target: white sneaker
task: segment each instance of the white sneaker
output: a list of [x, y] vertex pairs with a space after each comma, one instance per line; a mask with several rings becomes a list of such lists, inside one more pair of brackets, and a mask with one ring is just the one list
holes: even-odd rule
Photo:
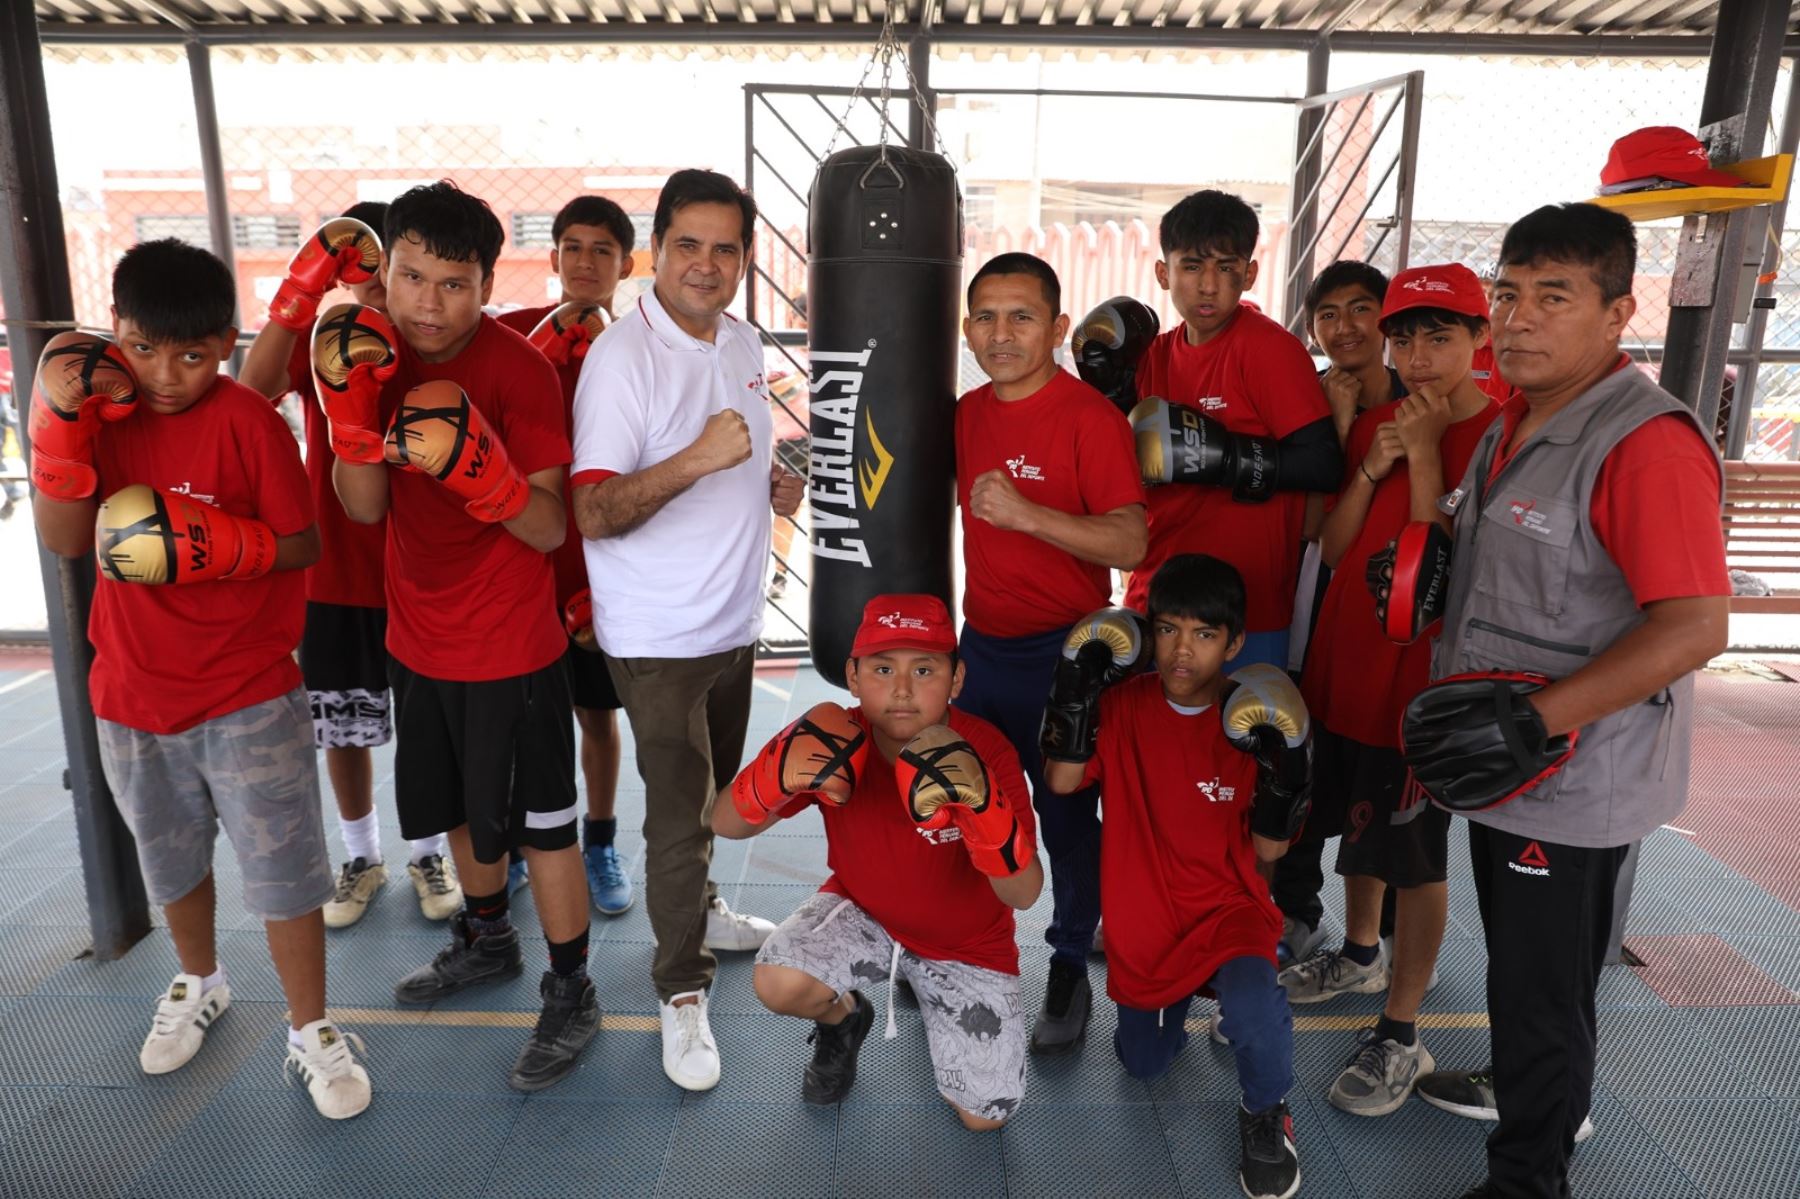
[[283, 1068], [284, 1077], [294, 1070], [305, 1083], [317, 1110], [328, 1119], [345, 1119], [360, 1114], [371, 1102], [371, 1084], [366, 1069], [356, 1061], [351, 1048], [363, 1052], [363, 1041], [355, 1034], [340, 1031], [328, 1021], [323, 1019], [306, 1024], [300, 1031], [304, 1046], [295, 1048], [290, 1042]]
[[408, 874], [417, 895], [422, 915], [429, 920], [444, 921], [461, 909], [464, 899], [453, 862], [448, 856], [433, 854], [408, 864]]
[[185, 1065], [197, 1053], [211, 1024], [230, 1006], [230, 986], [223, 981], [209, 991], [202, 992], [203, 978], [190, 974], [177, 974], [157, 1006], [152, 1027], [140, 1050], [140, 1067], [146, 1074], [157, 1075], [171, 1072]]
[[1220, 1045], [1229, 1046], [1230, 1043], [1222, 1031], [1222, 1012], [1214, 1011], [1206, 1017], [1206, 1032], [1214, 1042]]
[[718, 951], [744, 952], [758, 950], [775, 930], [775, 924], [763, 918], [732, 912], [721, 897], [715, 897], [708, 912], [704, 942], [706, 948]]
[[719, 1082], [721, 1069], [719, 1053], [709, 1026], [707, 992], [697, 991], [674, 996], [675, 1001], [693, 997], [695, 1003], [678, 1005], [673, 1002], [660, 1005], [663, 1067], [667, 1076], [680, 1087], [694, 1091], [709, 1090]]
[[323, 905], [323, 920], [327, 928], [343, 928], [354, 924], [362, 917], [389, 880], [384, 863], [378, 861], [372, 863], [360, 856], [344, 863], [339, 876], [334, 897]]

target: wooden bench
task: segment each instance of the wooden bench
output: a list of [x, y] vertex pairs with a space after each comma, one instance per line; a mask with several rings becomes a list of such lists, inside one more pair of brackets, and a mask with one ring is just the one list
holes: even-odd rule
[[1768, 596], [1732, 596], [1730, 607], [1733, 612], [1784, 614], [1800, 614], [1800, 462], [1732, 462], [1725, 463], [1725, 493], [1723, 513], [1728, 566], [1762, 577], [1776, 592]]

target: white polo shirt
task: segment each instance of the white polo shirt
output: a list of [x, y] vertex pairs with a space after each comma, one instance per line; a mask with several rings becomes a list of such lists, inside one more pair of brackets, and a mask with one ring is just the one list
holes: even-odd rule
[[738, 466], [706, 476], [631, 532], [583, 543], [598, 643], [614, 657], [697, 657], [754, 644], [761, 631], [771, 534], [770, 481], [772, 427], [760, 340], [749, 326], [727, 315], [721, 318], [714, 343], [695, 338], [676, 325], [650, 288], [616, 319], [590, 349], [581, 369], [574, 400], [574, 454], [570, 488], [636, 472], [664, 461], [695, 442], [709, 416], [731, 407], [744, 415], [752, 439], [752, 454]]

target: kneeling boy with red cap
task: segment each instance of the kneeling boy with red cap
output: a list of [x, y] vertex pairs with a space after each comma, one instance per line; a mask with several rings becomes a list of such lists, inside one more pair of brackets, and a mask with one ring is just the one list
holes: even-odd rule
[[712, 830], [721, 837], [747, 839], [816, 803], [824, 821], [832, 876], [771, 935], [758, 954], [753, 985], [770, 1011], [816, 1021], [802, 1095], [809, 1103], [839, 1103], [854, 1085], [857, 1053], [874, 1020], [874, 1007], [861, 988], [887, 979], [891, 1017], [893, 980], [907, 981], [918, 997], [941, 1094], [970, 1130], [995, 1130], [1016, 1112], [1024, 1094], [1028, 1034], [1021, 1002], [1013, 909], [1030, 908], [1042, 889], [1043, 871], [1035, 856], [1035, 821], [1017, 754], [994, 725], [949, 706], [964, 681], [949, 613], [942, 600], [926, 595], [885, 595], [868, 602], [846, 666], [846, 682], [859, 707], [819, 703], [768, 743], [732, 784], [732, 803], [715, 806]]

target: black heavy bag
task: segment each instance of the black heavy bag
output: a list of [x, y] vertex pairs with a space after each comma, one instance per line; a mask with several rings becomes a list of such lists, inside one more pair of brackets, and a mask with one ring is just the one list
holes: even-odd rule
[[893, 146], [849, 148], [829, 156], [817, 171], [809, 200], [810, 507], [811, 525], [810, 650], [821, 676], [839, 684], [866, 601], [882, 593], [928, 593], [952, 606], [952, 522], [954, 515], [954, 434], [963, 233], [961, 199], [953, 167], [940, 154]]

